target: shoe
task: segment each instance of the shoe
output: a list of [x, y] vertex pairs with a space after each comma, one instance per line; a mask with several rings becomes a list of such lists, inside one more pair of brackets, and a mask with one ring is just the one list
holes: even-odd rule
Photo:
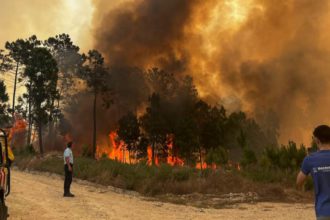
[[75, 197], [75, 195], [71, 193], [67, 194], [70, 196], [68, 197]]
[[74, 197], [74, 195], [70, 193], [66, 194], [64, 194], [63, 197]]

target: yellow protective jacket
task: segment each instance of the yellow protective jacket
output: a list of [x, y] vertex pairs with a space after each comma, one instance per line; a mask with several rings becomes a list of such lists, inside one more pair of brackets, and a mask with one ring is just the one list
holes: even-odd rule
[[[2, 152], [1, 152], [3, 156], [4, 160], [3, 162], [6, 163], [5, 152], [5, 142], [4, 138], [0, 138], [0, 140], [2, 148]], [[13, 162], [15, 158], [11, 148], [9, 144], [10, 143], [7, 143], [8, 145], [8, 157], [11, 162]], [[9, 142], [9, 140], [7, 141]]]

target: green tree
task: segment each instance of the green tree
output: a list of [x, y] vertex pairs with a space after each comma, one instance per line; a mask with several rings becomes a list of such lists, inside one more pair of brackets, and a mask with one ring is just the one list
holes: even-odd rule
[[97, 101], [99, 97], [102, 98], [104, 106], [107, 108], [110, 106], [111, 102], [110, 95], [111, 95], [110, 90], [106, 83], [109, 77], [109, 73], [107, 69], [104, 64], [104, 59], [100, 53], [96, 50], [90, 50], [87, 55], [83, 55], [84, 61], [81, 69], [80, 74], [83, 80], [85, 80], [86, 84], [93, 96], [93, 141], [92, 148], [93, 156], [96, 157], [97, 125], [96, 115], [97, 109]]
[[3, 72], [7, 71], [11, 69], [11, 60], [9, 56], [9, 55], [4, 53], [4, 50], [0, 49], [0, 73]]
[[39, 143], [40, 153], [42, 156], [44, 151], [43, 146], [43, 126], [48, 123], [49, 118], [49, 114], [51, 107], [51, 101], [53, 97], [58, 95], [58, 91], [56, 89], [56, 82], [58, 78], [58, 70], [56, 62], [50, 53], [46, 48], [34, 48], [31, 52], [28, 61], [26, 62], [26, 66], [24, 74], [28, 79], [29, 83], [26, 84], [27, 89], [31, 103], [33, 107], [31, 112], [32, 118], [36, 125], [38, 129]]
[[155, 154], [156, 144], [161, 144], [159, 145], [165, 146], [166, 144], [166, 136], [168, 133], [168, 129], [166, 121], [163, 116], [161, 109], [161, 103], [160, 96], [154, 93], [149, 99], [149, 107], [147, 107], [146, 112], [141, 118], [141, 124], [143, 129], [146, 133], [150, 142], [151, 142], [152, 154], [152, 165], [155, 165]]
[[303, 161], [303, 160], [307, 154], [306, 146], [302, 145], [298, 148], [295, 142], [291, 141], [289, 141], [288, 145], [283, 145], [280, 147], [269, 147], [265, 149], [262, 155], [263, 160], [268, 162], [266, 164], [272, 168], [275, 168], [287, 170], [296, 171], [299, 167]]
[[6, 102], [8, 102], [9, 98], [7, 93], [6, 91], [6, 87], [3, 81], [0, 81], [0, 126], [8, 122], [9, 118], [7, 112], [7, 106]]
[[83, 61], [81, 54], [79, 54], [79, 46], [74, 45], [69, 35], [65, 34], [61, 34], [54, 37], [48, 38], [44, 43], [45, 46], [50, 52], [56, 61], [59, 69], [59, 76], [56, 85], [59, 95], [52, 97], [51, 104], [51, 108], [49, 116], [49, 127], [48, 132], [49, 134], [48, 139], [51, 145], [54, 143], [54, 138], [56, 134], [55, 126], [63, 116], [61, 113], [61, 102], [65, 101], [64, 97], [67, 97], [73, 94], [75, 88], [76, 88], [74, 79], [78, 72], [81, 68]]
[[224, 125], [227, 119], [226, 116], [226, 112], [223, 107], [217, 108], [219, 107], [213, 107], [209, 106], [205, 101], [199, 100], [195, 105], [193, 109], [194, 115], [195, 120], [198, 127], [198, 135], [200, 144], [199, 149], [199, 159], [201, 163], [201, 168], [203, 163], [202, 159], [203, 157], [203, 150], [207, 155], [209, 150], [214, 150], [218, 148], [224, 144]]
[[241, 162], [242, 166], [246, 166], [257, 163], [257, 158], [254, 151], [251, 149], [247, 147], [244, 147], [243, 152], [243, 154]]
[[205, 160], [207, 164], [209, 164], [224, 165], [228, 163], [228, 153], [225, 148], [220, 147], [216, 147], [218, 148], [213, 148], [209, 150], [206, 156]]
[[21, 39], [17, 39], [16, 41], [12, 42], [6, 42], [5, 47], [9, 52], [9, 56], [15, 65], [10, 66], [15, 69], [14, 80], [14, 85], [12, 101], [12, 112], [14, 116], [15, 111], [16, 93], [17, 89], [17, 85], [19, 78], [20, 73], [22, 73], [22, 69], [24, 68], [30, 57], [30, 54], [33, 49], [34, 48], [40, 45], [42, 43], [37, 39], [38, 38], [34, 35], [29, 38], [25, 40]]
[[196, 159], [194, 155], [195, 152], [199, 150], [200, 144], [200, 139], [199, 137], [197, 125], [194, 119], [191, 114], [187, 114], [187, 115], [177, 120], [178, 124], [176, 127], [174, 134], [173, 152], [172, 155], [180, 156], [180, 157], [185, 159], [185, 164], [189, 165], [193, 165], [196, 163]]
[[127, 150], [129, 151], [129, 159], [131, 163], [131, 152], [133, 151], [137, 152], [137, 146], [139, 139], [140, 135], [140, 131], [139, 124], [136, 114], [135, 116], [132, 112], [129, 112], [119, 120], [119, 125], [118, 134], [119, 138], [125, 142]]

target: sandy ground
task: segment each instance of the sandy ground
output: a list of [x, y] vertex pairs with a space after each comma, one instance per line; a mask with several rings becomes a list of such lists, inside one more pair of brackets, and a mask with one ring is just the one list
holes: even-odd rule
[[104, 187], [96, 186], [87, 182], [79, 181], [75, 181], [72, 186], [72, 190], [76, 197], [74, 198], [62, 198], [63, 181], [60, 176], [52, 175], [27, 173], [16, 170], [12, 171], [12, 193], [7, 199], [10, 215], [9, 219], [29, 220], [68, 219], [87, 220], [91, 219], [95, 220], [110, 219], [131, 219], [138, 220], [155, 219], [159, 220], [174, 219], [182, 219], [186, 220], [193, 219], [199, 220], [216, 219], [223, 219], [227, 220], [240, 219], [256, 219], [260, 220], [275, 219], [292, 220], [299, 219], [315, 219], [313, 205], [307, 204], [263, 203], [238, 205], [237, 207], [228, 209], [204, 209], [180, 205], [149, 201], [134, 193], [124, 193], [117, 189], [109, 187]]

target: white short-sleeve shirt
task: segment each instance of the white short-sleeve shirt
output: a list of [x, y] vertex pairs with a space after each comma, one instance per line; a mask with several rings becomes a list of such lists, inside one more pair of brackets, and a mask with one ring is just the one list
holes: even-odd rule
[[66, 148], [64, 152], [64, 164], [66, 164], [66, 158], [69, 157], [70, 159], [70, 163], [73, 164], [73, 154], [71, 149], [70, 148]]

